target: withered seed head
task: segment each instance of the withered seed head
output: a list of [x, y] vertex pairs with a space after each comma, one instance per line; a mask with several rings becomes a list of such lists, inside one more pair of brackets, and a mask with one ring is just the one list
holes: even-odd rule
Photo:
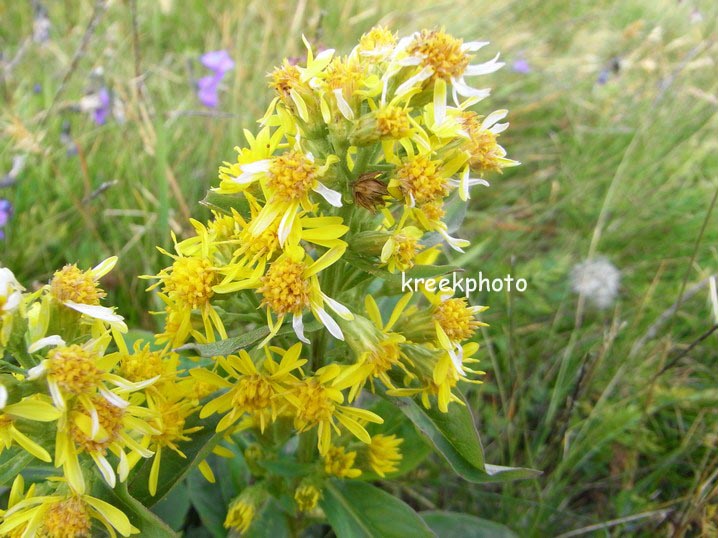
[[357, 178], [352, 185], [353, 196], [356, 204], [368, 210], [374, 214], [379, 207], [384, 207], [384, 198], [388, 193], [386, 184], [379, 179], [381, 172], [374, 171], [372, 172], [366, 172]]

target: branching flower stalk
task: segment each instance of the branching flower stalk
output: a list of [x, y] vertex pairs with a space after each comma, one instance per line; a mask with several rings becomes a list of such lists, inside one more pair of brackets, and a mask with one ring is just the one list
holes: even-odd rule
[[[172, 478], [165, 466], [185, 460], [215, 482], [210, 453], [233, 458], [240, 452], [254, 480], [228, 505], [225, 528], [246, 533], [261, 512], [280, 498], [293, 526], [322, 516], [322, 499], [331, 480], [389, 479], [402, 470], [403, 438], [384, 429], [380, 403], [411, 399], [445, 414], [462, 405], [458, 384], [479, 382], [474, 338], [482, 308], [447, 292], [396, 293], [399, 273], [438, 277], [454, 269], [436, 264], [447, 248], [462, 251], [470, 241], [456, 237], [448, 216], [469, 200], [472, 186], [488, 186], [484, 176], [515, 165], [498, 142], [507, 110], [479, 113], [473, 109], [490, 91], [471, 84], [504, 65], [497, 58], [477, 64], [477, 52], [488, 43], [462, 41], [440, 30], [425, 30], [400, 39], [381, 26], [368, 32], [346, 57], [330, 49], [316, 53], [306, 40], [306, 63], [295, 65], [285, 62], [268, 75], [274, 97], [255, 131], [245, 130], [246, 145], [219, 168], [219, 182], [204, 201], [213, 211], [207, 223], [192, 220], [193, 236], [175, 242], [166, 267], [149, 278], [162, 306], [162, 328], [152, 342], [130, 337], [122, 317], [105, 305], [100, 279], [115, 266], [113, 257], [86, 271], [71, 264], [57, 271], [47, 286], [28, 293], [7, 268], [0, 269], [0, 454], [27, 454], [27, 463], [48, 462], [52, 479], [26, 487], [22, 474], [15, 479], [7, 509], [0, 515], [0, 536], [90, 536], [97, 527], [114, 536], [143, 532], [147, 521], [116, 501], [166, 494]], [[272, 461], [294, 468], [296, 472], [276, 474]]]

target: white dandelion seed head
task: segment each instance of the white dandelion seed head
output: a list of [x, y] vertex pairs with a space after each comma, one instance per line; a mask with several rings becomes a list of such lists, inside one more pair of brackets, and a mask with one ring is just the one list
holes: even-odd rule
[[597, 308], [604, 309], [611, 307], [615, 303], [619, 290], [621, 273], [608, 259], [600, 257], [584, 261], [574, 266], [571, 272], [571, 284], [574, 292], [584, 297]]

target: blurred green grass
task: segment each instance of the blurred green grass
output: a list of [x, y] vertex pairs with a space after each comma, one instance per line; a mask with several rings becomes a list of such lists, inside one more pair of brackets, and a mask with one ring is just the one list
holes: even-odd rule
[[[26, 283], [47, 281], [53, 270], [67, 262], [90, 266], [111, 253], [122, 256], [110, 299], [137, 326], [153, 329], [153, 319], [140, 313], [157, 307], [136, 275], [155, 273], [167, 263], [154, 247], [168, 244], [170, 228], [180, 236], [188, 230], [186, 217], [206, 214], [197, 202], [215, 181], [217, 165], [228, 157], [270, 100], [264, 75], [285, 56], [302, 56], [301, 32], [321, 44], [347, 52], [363, 31], [380, 22], [404, 34], [423, 27], [442, 26], [461, 37], [491, 40], [489, 54], [500, 50], [509, 65], [486, 82], [495, 89], [483, 108], [510, 108], [511, 129], [501, 137], [511, 156], [524, 163], [476, 192], [461, 235], [474, 241], [472, 249], [458, 258], [470, 272], [499, 277], [509, 272], [530, 282], [525, 294], [480, 294], [475, 301], [490, 306], [482, 342], [486, 383], [470, 395], [491, 462], [544, 469], [541, 479], [499, 486], [478, 486], [448, 480], [438, 460], [394, 487], [417, 507], [462, 510], [508, 524], [522, 535], [708, 535], [716, 503], [718, 336], [714, 333], [687, 350], [717, 322], [705, 280], [718, 272], [718, 211], [708, 212], [718, 185], [718, 58], [717, 33], [718, 9], [712, 2], [632, 1], [435, 2], [278, 0], [229, 2], [171, 1], [139, 4], [135, 37], [131, 1], [110, 3], [82, 50], [83, 37], [97, 2], [45, 2], [52, 28], [45, 44], [31, 41], [34, 15], [30, 1], [0, 4], [0, 48], [3, 52], [0, 123], [0, 176], [10, 169], [13, 156], [28, 155], [17, 185], [0, 190], [16, 207], [0, 257]], [[622, 272], [621, 293], [613, 309], [597, 311], [571, 293], [571, 267], [590, 256], [605, 256]], [[238, 64], [228, 76], [217, 111], [201, 108], [192, 81], [206, 74], [197, 60], [201, 52], [226, 48]], [[96, 68], [123, 108], [124, 119], [99, 126], [75, 108], [97, 79]], [[67, 129], [78, 154], [70, 156], [62, 132]], [[532, 70], [521, 74], [510, 67], [522, 58]], [[699, 282], [705, 283], [682, 301], [681, 296]], [[93, 197], [101, 184], [118, 182]]]

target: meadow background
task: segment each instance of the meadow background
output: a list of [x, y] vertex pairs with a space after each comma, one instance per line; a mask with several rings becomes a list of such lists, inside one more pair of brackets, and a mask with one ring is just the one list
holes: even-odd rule
[[[485, 108], [509, 108], [511, 127], [501, 138], [510, 155], [524, 164], [492, 179], [491, 189], [477, 190], [460, 235], [474, 242], [465, 255], [449, 257], [472, 275], [523, 277], [529, 282], [526, 293], [475, 294], [472, 302], [490, 306], [481, 340], [485, 383], [468, 394], [491, 463], [541, 469], [539, 479], [496, 485], [474, 485], [452, 477], [437, 458], [386, 487], [417, 508], [463, 511], [504, 524], [520, 536], [718, 536], [718, 301], [715, 278], [718, 273], [718, 43], [718, 5], [710, 1], [411, 1], [244, 0], [232, 2], [189, 0], [127, 1], [1, 1], [0, 11], [0, 197], [14, 206], [0, 241], [0, 261], [26, 283], [45, 283], [56, 268], [73, 261], [86, 268], [115, 253], [121, 260], [107, 285], [110, 299], [134, 327], [155, 330], [155, 320], [144, 312], [159, 308], [136, 275], [155, 273], [167, 263], [154, 247], [170, 243], [170, 230], [181, 237], [190, 229], [186, 218], [207, 216], [198, 201], [216, 181], [218, 163], [234, 157], [233, 146], [243, 143], [242, 130], [260, 116], [271, 98], [264, 75], [284, 57], [303, 55], [300, 35], [347, 53], [361, 34], [379, 22], [403, 34], [425, 27], [443, 26], [460, 38], [490, 40], [489, 54], [500, 50], [508, 66], [484, 80], [495, 89]], [[604, 257], [620, 271], [620, 290], [603, 310], [571, 289], [575, 264]], [[203, 107], [196, 94], [196, 80], [210, 73], [198, 62], [201, 53], [225, 48], [237, 64], [223, 80], [218, 108]], [[95, 114], [105, 90], [112, 103], [103, 124]]]

